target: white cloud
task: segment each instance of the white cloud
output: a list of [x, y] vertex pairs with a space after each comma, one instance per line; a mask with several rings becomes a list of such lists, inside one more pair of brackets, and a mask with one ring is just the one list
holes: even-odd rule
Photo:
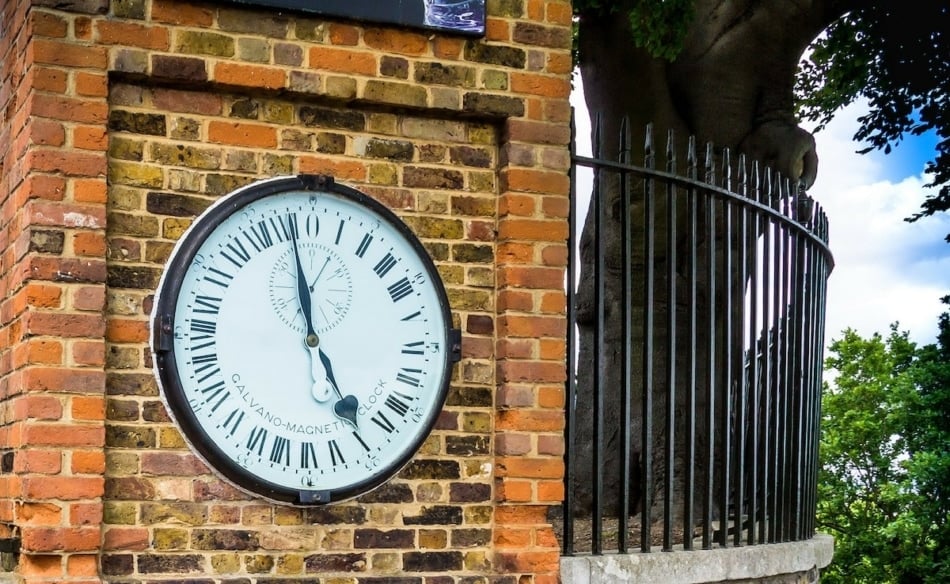
[[[831, 241], [836, 267], [829, 282], [826, 339], [837, 338], [845, 327], [852, 327], [865, 337], [875, 332], [886, 334], [891, 323], [899, 320], [901, 330], [910, 330], [911, 338], [921, 343], [934, 342], [937, 330], [937, 317], [946, 308], [938, 300], [950, 292], [950, 245], [942, 241], [950, 230], [950, 217], [943, 215], [909, 223], [903, 220], [917, 211], [927, 192], [922, 171], [926, 160], [912, 157], [892, 158], [879, 154], [859, 155], [854, 152], [860, 147], [850, 139], [857, 129], [856, 119], [867, 106], [856, 104], [841, 112], [827, 128], [816, 135], [819, 157], [819, 178], [810, 192], [824, 207], [829, 217]], [[885, 177], [904, 176], [895, 183]], [[922, 151], [923, 156], [932, 156], [932, 152]]]

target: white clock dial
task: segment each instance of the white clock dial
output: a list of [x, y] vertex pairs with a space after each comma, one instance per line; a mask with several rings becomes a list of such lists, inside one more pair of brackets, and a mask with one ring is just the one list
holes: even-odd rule
[[385, 208], [357, 192], [314, 176], [264, 181], [233, 193], [203, 214], [177, 245], [160, 285], [154, 315], [156, 369], [169, 410], [192, 446], [207, 462], [237, 486], [273, 499], [299, 504], [323, 503], [350, 497], [380, 484], [404, 465], [426, 437], [443, 404], [452, 364], [458, 357], [457, 332], [452, 332], [445, 294], [431, 261], [409, 230]]

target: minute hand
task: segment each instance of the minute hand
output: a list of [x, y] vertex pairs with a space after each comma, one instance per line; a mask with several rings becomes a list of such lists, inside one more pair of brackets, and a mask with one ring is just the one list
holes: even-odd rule
[[319, 338], [313, 325], [311, 293], [305, 277], [300, 259], [297, 243], [296, 235], [292, 230], [291, 237], [296, 269], [296, 284], [298, 301], [306, 324], [306, 336], [303, 343], [310, 353], [311, 373], [312, 380], [311, 393], [313, 398], [320, 402], [326, 401], [330, 396], [330, 390], [326, 387], [327, 373], [324, 363], [318, 348]]

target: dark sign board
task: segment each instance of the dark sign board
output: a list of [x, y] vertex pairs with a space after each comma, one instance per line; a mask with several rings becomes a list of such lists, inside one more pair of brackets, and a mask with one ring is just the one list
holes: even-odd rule
[[485, 0], [221, 0], [233, 3], [333, 16], [338, 16], [357, 20], [400, 25], [479, 36], [484, 34], [485, 26]]

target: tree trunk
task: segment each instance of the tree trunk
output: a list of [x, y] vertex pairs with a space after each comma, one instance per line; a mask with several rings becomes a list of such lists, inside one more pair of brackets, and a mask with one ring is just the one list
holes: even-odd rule
[[[616, 14], [580, 14], [578, 34], [581, 73], [587, 105], [592, 117], [599, 116], [604, 130], [602, 147], [594, 156], [618, 161], [621, 119], [628, 117], [634, 138], [629, 148], [630, 164], [643, 165], [643, 128], [651, 122], [662, 137], [672, 128], [683, 149], [688, 135], [743, 154], [808, 187], [818, 171], [813, 137], [796, 125], [792, 91], [796, 68], [806, 46], [836, 17], [824, 1], [781, 2], [697, 0], [695, 16], [681, 53], [673, 63], [656, 59], [634, 46], [625, 14], [634, 0], [620, 0]], [[589, 213], [581, 237], [581, 276], [576, 301], [580, 339], [577, 377], [575, 479], [572, 487], [578, 515], [588, 514], [594, 501], [594, 474], [605, 476], [602, 501], [605, 516], [617, 516], [620, 493], [628, 490], [633, 502], [642, 501], [643, 484], [636, 470], [642, 462], [639, 444], [643, 426], [642, 409], [645, 342], [643, 327], [647, 309], [632, 308], [632, 413], [625, 420], [619, 390], [625, 357], [622, 325], [623, 273], [621, 218], [628, 214], [635, 242], [629, 263], [634, 300], [647, 293], [643, 275], [651, 262], [655, 276], [653, 311], [657, 325], [652, 335], [654, 350], [652, 460], [654, 492], [649, 492], [653, 519], [661, 518], [659, 491], [667, 465], [663, 464], [665, 397], [670, 388], [666, 373], [670, 357], [674, 360], [675, 409], [684, 412], [689, 351], [681, 341], [672, 357], [665, 354], [669, 335], [687, 338], [686, 315], [690, 300], [685, 293], [686, 253], [674, 253], [685, 244], [685, 212], [679, 209], [675, 241], [667, 243], [667, 225], [657, 221], [652, 259], [645, 256], [644, 192], [636, 183], [629, 208], [622, 208], [618, 178], [603, 176], [598, 184], [606, 221], [597, 235]], [[595, 238], [601, 234], [605, 246], [604, 335], [606, 351], [596, 364], [597, 293], [594, 288]], [[720, 298], [711, 304], [702, 285], [697, 292], [700, 322], [713, 322], [715, 343], [730, 343], [741, 352], [741, 337], [726, 338], [723, 323], [727, 318]], [[676, 416], [673, 515], [683, 512], [683, 416]], [[629, 426], [633, 440], [631, 483], [620, 485], [622, 427]], [[708, 354], [698, 354], [697, 384], [707, 387], [710, 375], [721, 382], [722, 370], [718, 363], [710, 371]], [[718, 448], [719, 432], [712, 433], [698, 415], [697, 452]], [[604, 431], [603, 468], [593, 468], [595, 416], [601, 419]], [[697, 412], [719, 409], [729, 397], [727, 390], [708, 400], [698, 391]], [[714, 272], [722, 270], [722, 248], [744, 245], [744, 241], [717, 241], [712, 262]], [[671, 306], [678, 324], [667, 331], [660, 317]], [[596, 411], [594, 399], [597, 380], [604, 395], [604, 412]], [[655, 217], [664, 217], [667, 210], [664, 196], [655, 196]], [[707, 346], [710, 334], [700, 332], [698, 347]], [[697, 250], [702, 257], [712, 242], [700, 241]], [[746, 282], [733, 280], [732, 285], [741, 291]], [[697, 485], [707, 478], [699, 468]], [[665, 138], [658, 141], [661, 152], [666, 149]], [[676, 297], [669, 297], [671, 279]], [[682, 148], [676, 157], [685, 162]], [[706, 276], [701, 265], [699, 282]]]

